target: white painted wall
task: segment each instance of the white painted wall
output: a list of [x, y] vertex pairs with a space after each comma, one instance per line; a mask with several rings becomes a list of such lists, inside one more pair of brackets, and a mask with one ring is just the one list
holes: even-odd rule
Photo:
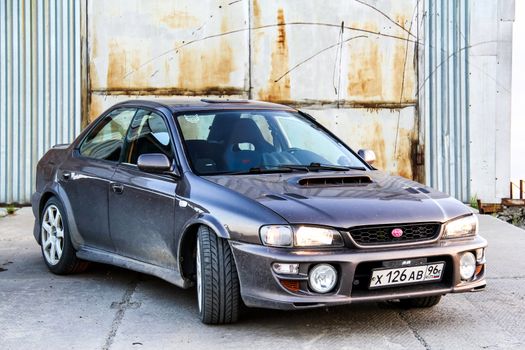
[[512, 41], [514, 18], [514, 0], [499, 0], [497, 1], [479, 1], [472, 2], [471, 13], [469, 64], [470, 89], [469, 93], [470, 135], [470, 158], [471, 196], [476, 197], [487, 203], [498, 203], [501, 199], [509, 196], [510, 167], [511, 103], [512, 57]]

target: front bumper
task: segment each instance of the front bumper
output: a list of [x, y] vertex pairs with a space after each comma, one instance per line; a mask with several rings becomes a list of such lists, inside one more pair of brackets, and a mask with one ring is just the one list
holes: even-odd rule
[[[454, 240], [445, 240], [429, 245], [406, 247], [394, 247], [386, 249], [360, 249], [340, 248], [328, 250], [301, 250], [269, 247], [230, 241], [235, 258], [240, 281], [242, 298], [247, 306], [277, 309], [298, 309], [361, 302], [377, 301], [439, 295], [450, 293], [467, 292], [483, 288], [486, 284], [485, 277], [485, 267], [469, 282], [462, 281], [459, 274], [459, 255], [464, 252], [487, 247], [487, 241], [477, 235], [474, 239]], [[446, 260], [444, 276], [440, 282], [391, 287], [380, 289], [369, 290], [368, 286], [372, 268], [380, 267], [383, 261], [427, 258], [429, 262]], [[273, 262], [290, 263], [299, 263], [301, 271], [307, 273], [310, 267], [318, 263], [329, 263], [336, 267], [339, 272], [339, 280], [334, 290], [326, 294], [318, 294], [304, 290], [293, 292], [285, 288], [280, 281], [287, 278], [274, 273], [271, 266]]]

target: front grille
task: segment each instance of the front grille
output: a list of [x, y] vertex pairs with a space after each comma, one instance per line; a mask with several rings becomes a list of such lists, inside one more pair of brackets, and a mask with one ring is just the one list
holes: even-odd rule
[[[349, 233], [355, 242], [360, 245], [377, 245], [388, 244], [405, 243], [430, 240], [435, 239], [439, 235], [440, 227], [440, 223], [421, 223], [417, 224], [384, 225], [378, 226], [368, 226], [349, 229]], [[404, 231], [401, 237], [394, 237], [391, 232], [395, 229], [400, 229]]]

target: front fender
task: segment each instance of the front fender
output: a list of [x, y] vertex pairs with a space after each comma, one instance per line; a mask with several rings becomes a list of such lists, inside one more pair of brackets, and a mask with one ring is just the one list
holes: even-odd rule
[[195, 225], [205, 225], [211, 228], [220, 238], [229, 239], [231, 238], [228, 229], [227, 225], [221, 224], [219, 220], [211, 214], [207, 213], [199, 213], [192, 218], [187, 222], [182, 230], [183, 234], [180, 241], [182, 241], [187, 232], [189, 228]]
[[231, 239], [227, 225], [223, 225], [217, 218], [210, 214], [201, 212], [196, 214], [187, 221], [181, 231], [182, 232], [177, 243], [178, 268], [182, 277], [186, 279], [190, 276], [193, 269], [193, 249], [195, 246], [197, 237], [196, 233], [200, 225], [206, 225], [217, 234], [218, 237], [225, 239]]
[[[37, 215], [35, 215], [35, 224], [34, 233], [35, 237], [39, 243], [40, 224], [42, 211], [48, 198], [51, 196], [58, 198], [64, 208], [71, 241], [74, 248], [77, 249], [84, 244], [84, 240], [79, 231], [74, 217], [70, 200], [66, 192], [58, 181], [55, 181], [44, 187], [44, 188], [40, 195]], [[34, 207], [32, 211], [36, 211]]]

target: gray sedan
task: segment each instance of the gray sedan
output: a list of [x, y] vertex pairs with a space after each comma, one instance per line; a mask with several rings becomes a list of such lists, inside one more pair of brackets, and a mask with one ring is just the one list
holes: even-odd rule
[[409, 307], [430, 307], [437, 304], [443, 294], [477, 290], [485, 287], [485, 240], [478, 235], [477, 218], [465, 205], [447, 195], [410, 180], [386, 174], [372, 167], [375, 154], [367, 149], [355, 152], [306, 113], [285, 106], [251, 101], [208, 100], [192, 101], [146, 101], [134, 100], [115, 105], [90, 124], [72, 144], [53, 146], [38, 163], [36, 190], [31, 200], [35, 219], [34, 235], [41, 248], [44, 262], [54, 274], [80, 273], [92, 262], [106, 263], [157, 276], [182, 288], [196, 287], [199, 314], [204, 323], [216, 324], [236, 322], [242, 306], [282, 309], [299, 309], [358, 302], [392, 300]]

